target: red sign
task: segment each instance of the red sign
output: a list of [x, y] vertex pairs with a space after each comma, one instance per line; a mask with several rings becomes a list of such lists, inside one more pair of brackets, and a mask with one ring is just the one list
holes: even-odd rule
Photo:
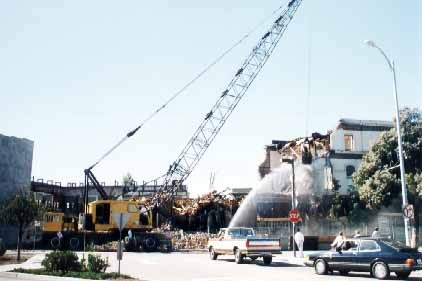
[[289, 212], [289, 218], [290, 222], [295, 223], [299, 222], [301, 220], [300, 213], [299, 214], [298, 210], [294, 209]]

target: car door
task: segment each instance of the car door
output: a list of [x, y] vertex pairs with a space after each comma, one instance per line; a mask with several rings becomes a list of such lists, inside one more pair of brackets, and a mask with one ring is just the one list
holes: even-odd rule
[[357, 241], [353, 240], [348, 240], [344, 242], [344, 243], [341, 251], [338, 252], [332, 257], [331, 262], [332, 266], [331, 267], [332, 269], [337, 270], [351, 271], [356, 270], [356, 257], [358, 250], [358, 245]]
[[362, 239], [359, 244], [359, 250], [357, 255], [356, 256], [358, 271], [370, 271], [370, 267], [371, 263], [375, 258], [380, 257], [381, 252], [381, 248], [375, 240], [366, 240]]

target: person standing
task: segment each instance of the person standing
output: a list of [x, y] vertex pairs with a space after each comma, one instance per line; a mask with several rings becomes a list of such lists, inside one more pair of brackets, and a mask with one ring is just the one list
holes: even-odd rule
[[376, 227], [373, 232], [371, 236], [373, 238], [379, 238], [379, 229], [380, 228]]
[[357, 238], [361, 237], [360, 231], [358, 230], [356, 230], [354, 235], [353, 238]]
[[336, 249], [336, 251], [341, 252], [341, 248], [343, 245], [345, 241], [345, 238], [342, 231], [340, 231], [338, 235], [335, 239], [331, 245], [331, 247]]
[[300, 232], [300, 228], [297, 228], [297, 232], [295, 234], [294, 239], [298, 247], [299, 253], [299, 257], [302, 258], [304, 257], [303, 252], [304, 236], [302, 232]]

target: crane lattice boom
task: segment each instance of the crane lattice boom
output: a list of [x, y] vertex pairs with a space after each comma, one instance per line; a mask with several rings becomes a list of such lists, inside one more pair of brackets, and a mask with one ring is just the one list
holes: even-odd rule
[[178, 187], [182, 184], [191, 173], [231, 114], [267, 61], [290, 23], [302, 0], [291, 0], [287, 6], [282, 10], [281, 14], [276, 20], [268, 31], [261, 38], [250, 54], [237, 71], [235, 75], [212, 108], [206, 115], [204, 119], [178, 157], [169, 168], [164, 180], [162, 193], [174, 193]]

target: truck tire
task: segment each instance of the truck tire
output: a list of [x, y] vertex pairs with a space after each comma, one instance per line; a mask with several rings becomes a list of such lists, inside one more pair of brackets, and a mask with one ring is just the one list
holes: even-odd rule
[[272, 261], [272, 256], [264, 256], [263, 259], [264, 264], [266, 265], [270, 265]]
[[210, 247], [209, 251], [209, 255], [211, 260], [216, 260], [218, 256], [215, 252], [213, 248], [214, 247]]
[[235, 257], [235, 261], [237, 264], [241, 264], [243, 261], [243, 255], [241, 253], [240, 249], [236, 248], [234, 252]]

